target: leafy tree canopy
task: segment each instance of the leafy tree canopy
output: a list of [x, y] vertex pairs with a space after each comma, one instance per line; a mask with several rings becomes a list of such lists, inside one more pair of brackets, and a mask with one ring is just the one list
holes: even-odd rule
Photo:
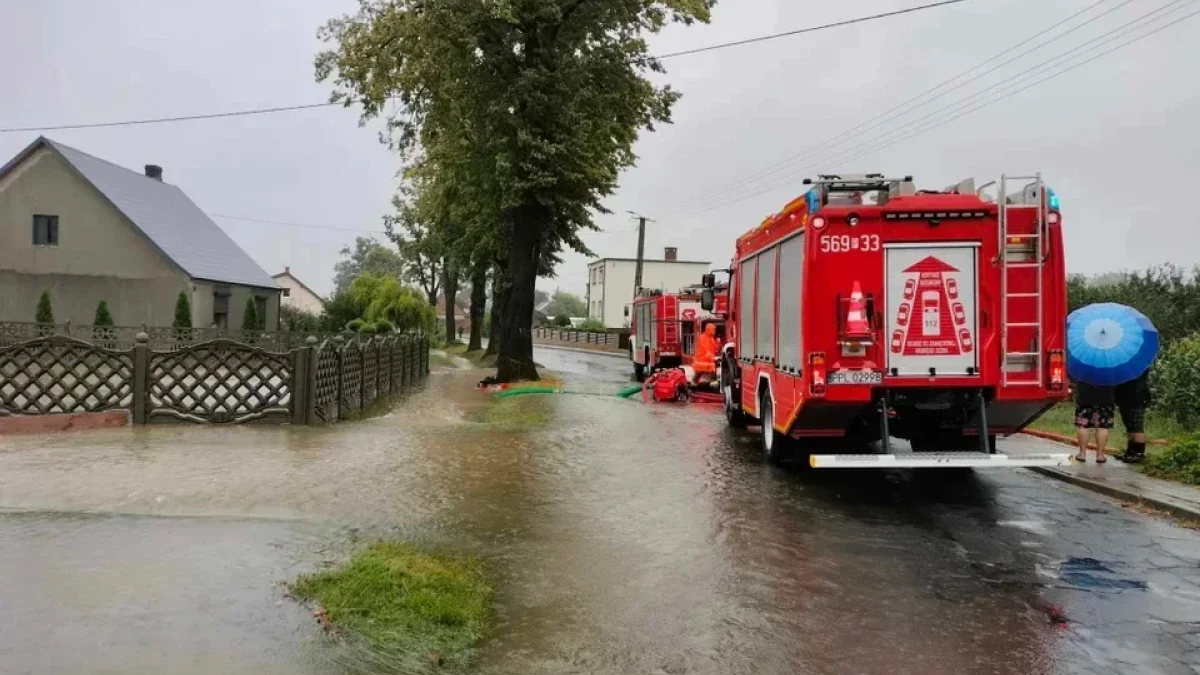
[[369, 323], [385, 319], [399, 332], [418, 330], [432, 333], [436, 317], [435, 309], [416, 290], [402, 286], [393, 278], [366, 274], [356, 278], [351, 285], [350, 292], [359, 306], [364, 308], [363, 318]]
[[342, 259], [334, 265], [334, 278], [335, 294], [347, 290], [355, 278], [366, 273], [402, 278], [405, 271], [405, 265], [399, 253], [395, 250], [370, 237], [357, 237], [354, 248], [344, 247], [340, 252]]
[[564, 316], [578, 318], [587, 316], [587, 306], [584, 300], [578, 296], [561, 290], [556, 290], [551, 297], [550, 304], [545, 308], [544, 313], [550, 316]]

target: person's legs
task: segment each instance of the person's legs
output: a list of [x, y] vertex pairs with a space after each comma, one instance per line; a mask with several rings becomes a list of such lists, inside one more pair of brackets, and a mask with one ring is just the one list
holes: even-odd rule
[[1105, 450], [1107, 445], [1109, 434], [1114, 422], [1115, 412], [1111, 406], [1099, 406], [1096, 411], [1095, 427], [1096, 431], [1096, 463], [1103, 463], [1107, 461]]
[[1078, 452], [1075, 458], [1078, 461], [1085, 462], [1088, 442], [1092, 424], [1093, 411], [1089, 407], [1083, 406], [1077, 406], [1075, 416], [1075, 422], [1077, 429]]
[[1126, 451], [1117, 457], [1125, 462], [1134, 463], [1144, 460], [1145, 452], [1145, 435], [1144, 431], [1145, 407], [1123, 406], [1118, 407], [1128, 437]]

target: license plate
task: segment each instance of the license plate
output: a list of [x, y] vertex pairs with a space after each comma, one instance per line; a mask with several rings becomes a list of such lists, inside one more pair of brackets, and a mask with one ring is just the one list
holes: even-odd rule
[[827, 381], [829, 385], [849, 385], [882, 384], [882, 373], [877, 371], [847, 370], [840, 370], [829, 373]]

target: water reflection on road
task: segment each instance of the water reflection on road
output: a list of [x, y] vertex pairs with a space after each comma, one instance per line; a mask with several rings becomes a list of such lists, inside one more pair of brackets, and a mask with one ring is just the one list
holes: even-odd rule
[[[727, 430], [717, 409], [645, 405], [610, 396], [628, 381], [628, 363], [608, 356], [543, 349], [536, 359], [563, 377], [569, 394], [540, 397], [554, 422], [544, 427], [492, 426], [473, 421], [472, 411], [487, 403], [469, 387], [480, 372], [444, 372], [385, 417], [323, 429], [157, 427], [0, 441], [0, 507], [38, 511], [133, 514], [95, 524], [100, 534], [80, 539], [54, 517], [0, 515], [0, 579], [63, 555], [65, 567], [103, 568], [104, 574], [141, 573], [147, 560], [185, 540], [211, 541], [251, 579], [282, 578], [342, 551], [351, 536], [400, 535], [465, 548], [483, 557], [499, 581], [497, 628], [480, 653], [482, 673], [1192, 673], [1200, 643], [1200, 538], [1196, 533], [1134, 513], [1024, 472], [979, 475], [960, 480], [885, 473], [824, 474], [764, 465], [750, 438]], [[260, 635], [293, 647], [292, 673], [348, 659], [302, 628], [309, 620], [301, 609], [202, 556], [192, 565], [161, 554], [162, 578], [198, 578], [200, 588], [229, 589], [244, 641]], [[28, 591], [0, 601], [0, 659], [36, 673], [49, 657], [49, 641], [29, 643], [10, 627], [16, 614], [39, 616], [45, 627], [82, 604], [137, 606], [139, 594], [127, 590], [47, 598], [55, 582], [23, 575]], [[202, 672], [194, 649], [164, 647], [142, 662], [165, 670]], [[161, 590], [149, 587], [140, 598], [146, 611], [168, 616], [189, 612]], [[137, 556], [120, 555], [99, 543], [110, 529], [138, 534]], [[198, 641], [220, 646], [223, 635], [199, 619], [180, 619]], [[260, 672], [244, 650], [228, 649], [226, 672]], [[116, 636], [113, 659], [136, 650], [137, 638]], [[381, 663], [352, 659], [346, 669], [378, 669]], [[115, 622], [137, 632], [140, 623], [115, 611]], [[191, 532], [193, 519], [156, 517], [203, 515], [203, 528]], [[77, 629], [67, 642], [81, 639], [87, 619], [74, 619]], [[200, 605], [200, 616], [225, 614]], [[92, 547], [102, 556], [85, 564]]]

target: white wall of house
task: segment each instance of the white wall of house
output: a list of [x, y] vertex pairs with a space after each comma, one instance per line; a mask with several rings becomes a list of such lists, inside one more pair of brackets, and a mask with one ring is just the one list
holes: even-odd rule
[[284, 307], [288, 307], [311, 314], [320, 314], [324, 309], [324, 303], [322, 299], [307, 288], [287, 270], [281, 274], [272, 277], [285, 291], [281, 302]]
[[[589, 278], [586, 299], [588, 307], [588, 318], [600, 318], [608, 328], [621, 328], [629, 325], [624, 309], [633, 302], [636, 261], [632, 259], [605, 258], [589, 263]], [[643, 260], [642, 288], [674, 291], [701, 283], [701, 276], [711, 270], [710, 262], [687, 261]]]

